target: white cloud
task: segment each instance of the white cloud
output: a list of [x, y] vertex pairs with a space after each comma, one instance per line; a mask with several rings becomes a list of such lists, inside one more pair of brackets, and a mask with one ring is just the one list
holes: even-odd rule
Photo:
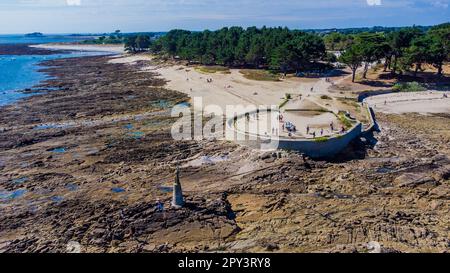
[[433, 1], [432, 4], [434, 7], [439, 8], [447, 9], [449, 6], [449, 5], [448, 1], [444, 1], [446, 0], [442, 1]]
[[382, 5], [382, 1], [380, 0], [366, 0], [368, 5], [371, 6], [378, 6]]
[[80, 6], [81, 4], [81, 0], [66, 0], [66, 4], [69, 6]]

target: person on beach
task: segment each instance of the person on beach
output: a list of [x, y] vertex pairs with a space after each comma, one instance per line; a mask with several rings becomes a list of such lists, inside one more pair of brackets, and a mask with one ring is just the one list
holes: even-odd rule
[[314, 139], [316, 138], [316, 132], [312, 132], [314, 133], [312, 134]]
[[307, 133], [308, 136], [310, 132], [310, 129], [309, 124], [306, 129]]
[[163, 212], [164, 210], [164, 204], [158, 199], [156, 203], [156, 211], [159, 212]]
[[334, 122], [330, 123], [330, 128], [333, 133], [334, 130], [334, 124], [333, 123]]
[[324, 132], [323, 128], [322, 130], [321, 128], [321, 136], [323, 136]]

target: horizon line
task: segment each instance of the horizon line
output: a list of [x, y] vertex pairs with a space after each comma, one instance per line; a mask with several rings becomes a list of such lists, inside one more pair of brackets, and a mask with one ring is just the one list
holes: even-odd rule
[[[163, 30], [153, 31], [149, 30], [143, 31], [120, 31], [124, 34], [139, 33], [165, 33], [175, 29], [180, 29], [195, 32], [199, 32], [207, 30], [214, 31], [219, 30], [223, 28], [240, 27], [244, 29], [251, 27], [256, 27], [259, 29], [264, 27], [271, 28], [277, 28], [281, 27], [283, 28], [287, 28], [291, 30], [314, 31], [329, 30], [341, 30], [352, 29], [373, 28], [377, 27], [388, 28], [396, 28], [419, 27], [430, 27], [448, 23], [450, 23], [450, 21], [446, 21], [441, 23], [429, 25], [423, 25], [419, 24], [407, 25], [396, 26], [392, 25], [389, 26], [385, 25], [357, 26], [347, 27], [334, 27], [312, 28], [293, 28], [286, 26], [269, 26], [265, 25], [259, 26], [249, 26], [229, 25], [214, 29], [206, 28], [202, 30], [198, 30], [179, 28], [172, 28], [168, 30]], [[37, 31], [29, 31], [31, 32], [15, 33], [0, 33], [0, 35], [24, 35], [34, 33], [41, 33], [45, 35], [96, 35], [109, 34], [114, 33], [114, 31], [106, 32], [68, 32], [64, 33], [62, 32], [56, 33]], [[121, 28], [117, 28], [118, 31]]]

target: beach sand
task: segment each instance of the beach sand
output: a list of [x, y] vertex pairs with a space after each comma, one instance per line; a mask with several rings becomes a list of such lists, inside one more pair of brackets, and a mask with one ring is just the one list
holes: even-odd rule
[[85, 44], [87, 45], [81, 44], [44, 44], [40, 45], [30, 45], [30, 47], [43, 49], [56, 50], [64, 50], [85, 51], [91, 51], [108, 52], [121, 54], [126, 52], [123, 45], [93, 45]]
[[[423, 92], [407, 92], [383, 95], [371, 97], [365, 100], [370, 105], [374, 108], [376, 112], [381, 112], [389, 114], [419, 113], [421, 114], [436, 113], [450, 113], [450, 92], [432, 91], [427, 91]], [[447, 98], [443, 97], [446, 93]]]

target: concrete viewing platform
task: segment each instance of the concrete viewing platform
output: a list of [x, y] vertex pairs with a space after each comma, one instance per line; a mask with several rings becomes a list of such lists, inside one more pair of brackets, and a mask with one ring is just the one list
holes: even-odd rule
[[[331, 157], [337, 154], [347, 147], [351, 141], [363, 135], [363, 124], [344, 115], [343, 116], [347, 124], [352, 124], [351, 128], [344, 128], [340, 130], [332, 130], [330, 125], [343, 127], [342, 123], [335, 114], [327, 112], [319, 114], [320, 119], [313, 120], [323, 122], [322, 126], [326, 127], [328, 122], [328, 131], [320, 127], [315, 128], [308, 126], [307, 121], [313, 121], [305, 117], [300, 116], [296, 118], [289, 112], [285, 117], [281, 112], [268, 109], [268, 111], [258, 111], [240, 114], [235, 118], [227, 121], [227, 126], [234, 134], [230, 140], [233, 140], [240, 144], [249, 146], [259, 149], [277, 149], [292, 150], [300, 152], [314, 158], [322, 158]], [[284, 126], [288, 117], [297, 122], [297, 131], [289, 133]], [[376, 123], [373, 111], [366, 105], [370, 116], [371, 123]], [[318, 128], [324, 131], [324, 135], [318, 134], [314, 135]], [[309, 134], [307, 131], [306, 127], [309, 127]], [[304, 125], [299, 128], [298, 124]], [[282, 120], [279, 119], [282, 115]]]

